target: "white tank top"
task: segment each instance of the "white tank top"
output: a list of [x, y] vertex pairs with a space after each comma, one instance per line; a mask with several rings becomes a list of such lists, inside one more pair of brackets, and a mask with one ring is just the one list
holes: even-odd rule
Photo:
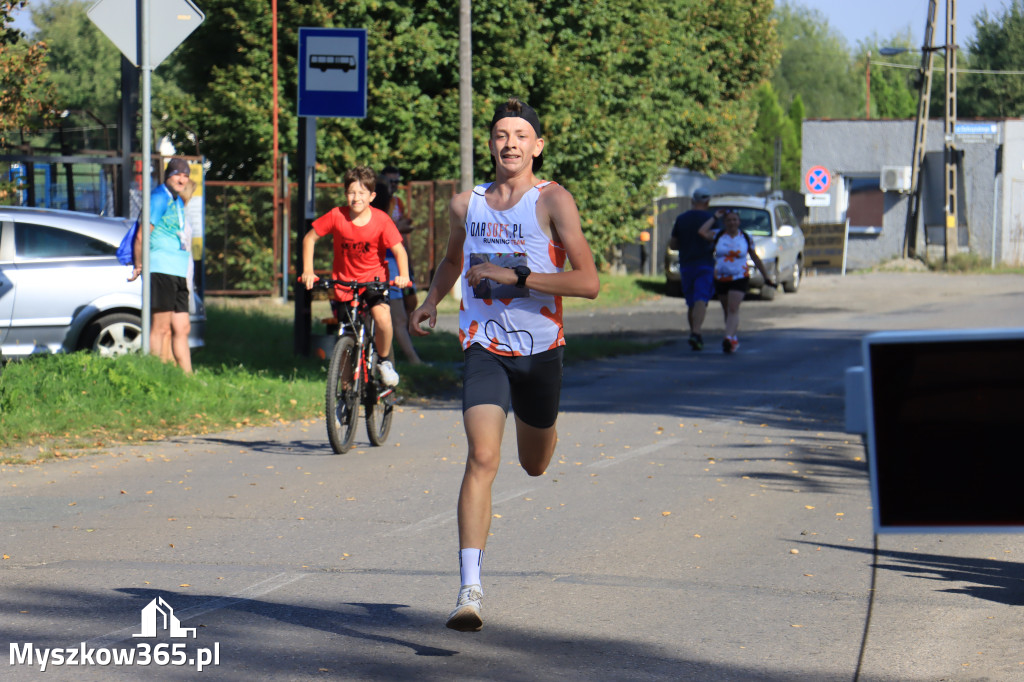
[[[460, 315], [460, 342], [465, 350], [475, 343], [498, 355], [532, 355], [564, 345], [561, 297], [511, 285], [497, 284], [487, 280], [476, 287], [469, 287], [463, 276]], [[475, 264], [488, 261], [503, 267], [528, 266], [533, 273], [561, 273], [565, 260], [565, 251], [561, 244], [552, 241], [539, 227], [536, 210], [541, 189], [552, 183], [546, 180], [529, 189], [514, 207], [501, 212], [488, 206], [484, 193], [491, 183], [476, 186], [471, 196], [466, 218], [466, 238], [463, 249], [463, 275]]]

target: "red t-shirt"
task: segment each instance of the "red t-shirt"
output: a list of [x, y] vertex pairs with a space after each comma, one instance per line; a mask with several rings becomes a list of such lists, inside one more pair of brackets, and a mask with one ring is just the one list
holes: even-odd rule
[[[312, 222], [312, 227], [320, 237], [332, 234], [334, 252], [332, 277], [336, 279], [365, 282], [378, 278], [383, 282], [388, 280], [385, 256], [385, 250], [403, 241], [392, 219], [383, 211], [370, 207], [371, 217], [367, 225], [357, 226], [350, 219], [350, 210], [348, 206], [334, 209]], [[335, 288], [335, 300], [349, 300], [353, 297], [350, 289]]]

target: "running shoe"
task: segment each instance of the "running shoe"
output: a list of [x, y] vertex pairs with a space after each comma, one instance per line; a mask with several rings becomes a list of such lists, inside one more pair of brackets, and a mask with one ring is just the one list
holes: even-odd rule
[[689, 344], [694, 351], [699, 351], [703, 349], [704, 343], [701, 334], [691, 334], [688, 340]]
[[728, 353], [735, 353], [738, 349], [740, 345], [739, 340], [735, 337], [726, 339], [726, 341], [729, 345], [729, 349], [727, 350], [724, 349], [724, 343], [723, 346], [723, 350]]
[[729, 338], [724, 338], [722, 342], [722, 347], [723, 353], [729, 354], [733, 351], [733, 347], [731, 342]]
[[399, 382], [399, 376], [390, 361], [382, 361], [378, 363], [378, 372], [382, 382], [385, 386], [392, 387], [396, 386]]
[[447, 620], [446, 627], [459, 631], [465, 632], [480, 631], [482, 627], [481, 609], [482, 593], [480, 584], [462, 586], [458, 596], [456, 608], [452, 611]]

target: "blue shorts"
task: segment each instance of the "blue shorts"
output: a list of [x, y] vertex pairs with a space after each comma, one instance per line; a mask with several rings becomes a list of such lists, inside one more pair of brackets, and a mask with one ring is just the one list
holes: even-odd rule
[[690, 265], [680, 267], [681, 287], [687, 306], [691, 307], [698, 301], [706, 303], [715, 297], [714, 265]]
[[[389, 250], [387, 252], [386, 259], [388, 270], [389, 279], [394, 280], [398, 275], [399, 271], [396, 260]], [[403, 290], [397, 287], [390, 287], [389, 292], [389, 296], [390, 300], [399, 300], [403, 298]]]

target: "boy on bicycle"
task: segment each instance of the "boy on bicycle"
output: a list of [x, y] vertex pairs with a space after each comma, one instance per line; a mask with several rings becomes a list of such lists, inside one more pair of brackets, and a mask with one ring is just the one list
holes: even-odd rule
[[[403, 288], [409, 285], [407, 252], [403, 246], [401, 234], [388, 214], [371, 206], [371, 201], [375, 198], [376, 173], [365, 165], [348, 170], [343, 179], [348, 206], [337, 207], [315, 220], [304, 238], [302, 247], [303, 269], [301, 280], [309, 290], [318, 278], [314, 272], [313, 257], [316, 240], [328, 234], [332, 234], [334, 253], [331, 278], [348, 281], [368, 282], [377, 279], [385, 283], [390, 280], [384, 252], [390, 248], [397, 262], [399, 273], [392, 278], [396, 287]], [[393, 333], [387, 289], [381, 291], [363, 290], [375, 325], [374, 343], [381, 361], [377, 364], [381, 379], [386, 386], [396, 386], [400, 379], [391, 362], [391, 349]], [[352, 300], [352, 290], [336, 287], [331, 307], [338, 319], [342, 319], [340, 306]]]

